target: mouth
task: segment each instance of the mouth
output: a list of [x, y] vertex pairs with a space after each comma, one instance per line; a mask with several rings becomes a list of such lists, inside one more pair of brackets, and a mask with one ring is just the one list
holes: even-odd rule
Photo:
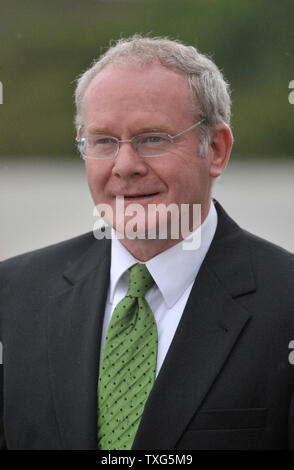
[[145, 199], [153, 197], [158, 195], [159, 193], [160, 192], [156, 192], [152, 193], [147, 193], [139, 194], [139, 193], [131, 195], [122, 195], [117, 197], [124, 197], [125, 200], [145, 200]]

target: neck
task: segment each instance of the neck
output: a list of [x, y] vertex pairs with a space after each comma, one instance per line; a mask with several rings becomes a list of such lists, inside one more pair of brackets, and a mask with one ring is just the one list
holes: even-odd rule
[[209, 213], [210, 203], [209, 206], [204, 209], [202, 206], [202, 208], [200, 221], [196, 224], [189, 227], [189, 233], [187, 233], [185, 237], [181, 236], [179, 238], [175, 239], [169, 237], [166, 239], [152, 239], [144, 238], [132, 239], [125, 237], [119, 239], [120, 243], [137, 259], [140, 261], [145, 262], [149, 260], [164, 251], [170, 248], [180, 242], [194, 231], [203, 223]]
[[121, 244], [137, 259], [140, 261], [145, 262], [162, 252], [173, 246], [181, 241], [180, 239], [174, 240], [162, 240], [158, 239], [154, 240], [143, 239], [132, 240], [125, 238], [120, 240]]

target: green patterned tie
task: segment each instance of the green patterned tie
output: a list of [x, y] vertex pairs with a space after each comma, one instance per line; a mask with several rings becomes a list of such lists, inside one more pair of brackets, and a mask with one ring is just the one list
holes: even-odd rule
[[145, 294], [154, 282], [145, 264], [136, 264], [130, 268], [130, 279], [127, 294], [118, 304], [114, 310], [107, 331], [101, 360], [98, 387], [98, 447], [103, 450], [130, 450], [143, 412], [146, 401], [154, 383], [157, 358], [157, 329], [153, 314], [145, 298]]

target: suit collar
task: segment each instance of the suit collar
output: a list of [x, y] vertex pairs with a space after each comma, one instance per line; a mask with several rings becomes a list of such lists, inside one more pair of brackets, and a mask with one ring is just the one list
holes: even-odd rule
[[218, 202], [214, 199], [214, 203], [218, 214], [218, 223], [216, 233], [205, 260], [205, 264], [214, 272], [221, 285], [234, 298], [246, 293], [253, 292], [256, 288], [256, 284], [252, 264], [250, 248], [248, 244], [248, 237], [245, 231], [240, 228], [229, 216]]
[[63, 272], [63, 277], [73, 285], [77, 282], [81, 281], [85, 277], [92, 273], [91, 272], [99, 267], [104, 258], [108, 259], [110, 263], [111, 244], [111, 240], [107, 239], [98, 240], [93, 237], [93, 239], [89, 247], [83, 256]]

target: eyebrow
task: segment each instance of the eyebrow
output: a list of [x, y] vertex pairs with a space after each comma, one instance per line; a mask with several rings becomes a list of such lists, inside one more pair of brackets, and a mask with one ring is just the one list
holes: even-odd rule
[[[162, 126], [152, 126], [148, 127], [140, 127], [133, 135], [133, 136], [138, 135], [144, 133], [157, 132], [161, 132], [170, 133], [170, 130], [166, 128], [168, 127]], [[90, 134], [103, 134], [105, 135], [114, 136], [114, 134], [110, 132], [105, 128], [94, 127], [90, 127], [88, 130], [89, 135]]]
[[139, 134], [143, 133], [154, 132], [167, 132], [168, 134], [169, 130], [164, 126], [149, 126], [151, 127], [146, 127], [140, 128], [139, 132], [138, 132]]
[[91, 127], [88, 129], [88, 133], [93, 134], [103, 134], [101, 133], [109, 135], [106, 129], [102, 128], [95, 127]]

